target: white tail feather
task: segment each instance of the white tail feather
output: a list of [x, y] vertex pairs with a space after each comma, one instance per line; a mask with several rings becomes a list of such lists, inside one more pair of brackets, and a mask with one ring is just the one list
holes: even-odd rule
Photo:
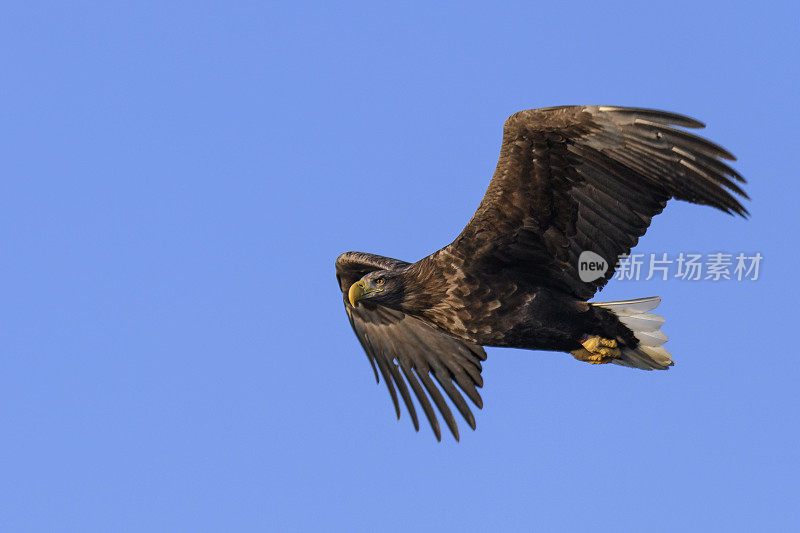
[[659, 331], [635, 331], [635, 335], [639, 340], [641, 345], [648, 346], [660, 346], [664, 344], [668, 339], [666, 335]]
[[674, 364], [668, 351], [661, 346], [667, 341], [667, 337], [660, 329], [665, 320], [660, 316], [649, 312], [657, 307], [661, 301], [660, 297], [649, 297], [637, 299], [609, 302], [594, 302], [593, 305], [607, 309], [617, 315], [621, 322], [629, 328], [640, 342], [638, 348], [622, 348], [622, 358], [612, 360], [617, 364], [643, 369], [665, 369]]
[[632, 330], [639, 331], [658, 331], [663, 326], [665, 319], [661, 316], [649, 313], [645, 313], [635, 316], [619, 316], [620, 321]]
[[661, 301], [660, 296], [650, 297], [619, 301], [605, 302], [594, 302], [591, 304], [606, 308], [612, 311], [619, 316], [631, 316], [646, 313], [654, 309], [659, 305]]

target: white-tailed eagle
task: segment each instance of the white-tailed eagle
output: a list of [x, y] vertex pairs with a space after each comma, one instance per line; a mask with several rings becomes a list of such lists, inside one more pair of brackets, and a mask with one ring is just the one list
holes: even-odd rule
[[[727, 213], [744, 216], [748, 213], [734, 195], [748, 198], [739, 185], [745, 180], [722, 160], [735, 158], [716, 144], [678, 128], [703, 128], [701, 123], [685, 116], [654, 110], [603, 106], [569, 106], [520, 111], [505, 122], [498, 165], [480, 206], [460, 235], [449, 245], [413, 263], [365, 253], [347, 252], [336, 258], [336, 272], [348, 318], [371, 363], [376, 377], [383, 376], [399, 418], [401, 398], [418, 430], [419, 424], [412, 391], [439, 440], [442, 436], [432, 401], [457, 440], [460, 435], [445, 394], [474, 430], [476, 423], [462, 392], [480, 409], [481, 364], [487, 357], [482, 345], [569, 352], [577, 359], [595, 364], [612, 363], [646, 370], [665, 369], [674, 364], [663, 345], [662, 318], [649, 312], [660, 302], [658, 298], [599, 303], [587, 301], [612, 278], [618, 257], [629, 252], [671, 198], [714, 207]], [[585, 251], [599, 255], [610, 267], [602, 277], [586, 282], [579, 275], [579, 256]]]

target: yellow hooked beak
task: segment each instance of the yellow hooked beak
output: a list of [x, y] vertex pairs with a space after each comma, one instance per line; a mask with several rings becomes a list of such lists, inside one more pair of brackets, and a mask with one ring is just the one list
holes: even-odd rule
[[352, 306], [355, 307], [357, 302], [362, 299], [366, 291], [366, 287], [364, 281], [359, 281], [350, 286], [348, 293], [348, 298]]

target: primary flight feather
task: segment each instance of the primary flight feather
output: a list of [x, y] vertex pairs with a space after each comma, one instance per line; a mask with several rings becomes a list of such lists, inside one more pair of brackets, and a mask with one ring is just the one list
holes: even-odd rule
[[[629, 252], [670, 198], [711, 206], [727, 213], [746, 216], [747, 212], [735, 195], [748, 198], [739, 185], [745, 180], [722, 160], [735, 160], [729, 152], [705, 139], [673, 127], [700, 128], [703, 124], [685, 116], [654, 110], [604, 106], [565, 106], [517, 112], [505, 121], [498, 165], [480, 206], [460, 235], [449, 245], [414, 263], [358, 252], [346, 252], [336, 259], [336, 272], [348, 318], [371, 363], [376, 377], [383, 376], [399, 418], [402, 399], [417, 430], [420, 426], [412, 391], [439, 441], [442, 436], [434, 404], [455, 438], [459, 438], [458, 426], [444, 394], [474, 430], [476, 421], [462, 393], [481, 409], [481, 364], [487, 357], [482, 345], [569, 352], [577, 359], [595, 364], [612, 363], [648, 370], [665, 369], [674, 364], [663, 346], [662, 318], [649, 312], [659, 303], [658, 297], [605, 303], [587, 301], [611, 279], [618, 257]], [[582, 282], [578, 259], [583, 252], [598, 254], [610, 267], [602, 277]]]

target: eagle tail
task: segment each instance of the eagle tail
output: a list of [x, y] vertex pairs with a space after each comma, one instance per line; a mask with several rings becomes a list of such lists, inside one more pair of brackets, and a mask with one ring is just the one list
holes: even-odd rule
[[667, 341], [667, 337], [660, 329], [666, 320], [662, 317], [649, 312], [657, 307], [661, 301], [659, 296], [629, 300], [606, 302], [593, 302], [592, 305], [604, 308], [615, 314], [621, 322], [631, 330], [639, 341], [637, 348], [623, 347], [621, 357], [614, 359], [612, 363], [646, 370], [659, 369], [666, 369], [674, 364], [669, 353], [662, 345]]

